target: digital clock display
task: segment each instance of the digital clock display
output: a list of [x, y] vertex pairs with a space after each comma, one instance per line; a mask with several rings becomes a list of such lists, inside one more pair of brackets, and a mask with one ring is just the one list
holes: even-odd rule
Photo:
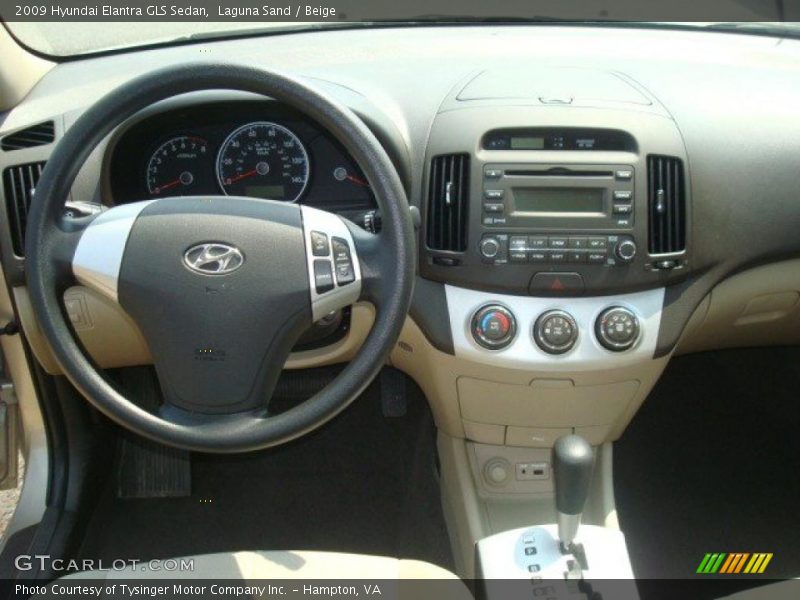
[[512, 136], [510, 139], [510, 146], [512, 150], [540, 150], [545, 148], [545, 138], [542, 136]]

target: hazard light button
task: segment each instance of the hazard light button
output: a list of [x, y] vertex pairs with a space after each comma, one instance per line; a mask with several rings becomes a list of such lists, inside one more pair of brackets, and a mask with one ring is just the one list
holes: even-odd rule
[[535, 274], [531, 280], [529, 286], [529, 294], [537, 296], [575, 296], [583, 294], [585, 287], [583, 278], [579, 273], [569, 272], [541, 272]]

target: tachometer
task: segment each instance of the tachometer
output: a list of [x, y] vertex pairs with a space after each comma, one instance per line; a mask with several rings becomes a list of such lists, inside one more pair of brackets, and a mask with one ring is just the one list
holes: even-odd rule
[[226, 194], [294, 202], [300, 197], [308, 184], [310, 169], [307, 151], [298, 137], [291, 130], [272, 122], [253, 122], [234, 130], [223, 143], [217, 161], [217, 175], [220, 186]]
[[204, 139], [192, 136], [180, 136], [169, 139], [155, 150], [148, 162], [146, 177], [147, 188], [151, 196], [164, 196], [187, 195], [192, 194], [202, 179], [202, 172], [207, 169], [205, 161], [209, 151], [208, 142]]

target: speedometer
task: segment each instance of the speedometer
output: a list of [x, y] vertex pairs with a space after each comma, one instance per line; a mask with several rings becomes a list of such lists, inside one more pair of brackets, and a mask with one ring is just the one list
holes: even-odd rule
[[220, 186], [227, 195], [247, 196], [275, 200], [294, 202], [302, 195], [308, 183], [310, 170], [308, 155], [300, 139], [290, 130], [279, 124], [264, 121], [250, 123], [233, 131], [222, 144], [217, 161], [217, 175]]

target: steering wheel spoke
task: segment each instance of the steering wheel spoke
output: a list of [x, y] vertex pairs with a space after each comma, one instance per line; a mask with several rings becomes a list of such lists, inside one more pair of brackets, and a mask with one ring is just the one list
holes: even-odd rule
[[118, 303], [118, 292], [119, 276], [126, 245], [134, 224], [140, 213], [154, 201], [149, 200], [122, 205], [108, 210], [88, 222], [77, 238], [71, 260], [71, 268], [75, 278], [79, 283]]
[[363, 277], [360, 258], [350, 229], [342, 218], [335, 214], [306, 206], [301, 207], [306, 248], [307, 267], [312, 306], [312, 315], [315, 322], [329, 314], [352, 304], [361, 298]]

